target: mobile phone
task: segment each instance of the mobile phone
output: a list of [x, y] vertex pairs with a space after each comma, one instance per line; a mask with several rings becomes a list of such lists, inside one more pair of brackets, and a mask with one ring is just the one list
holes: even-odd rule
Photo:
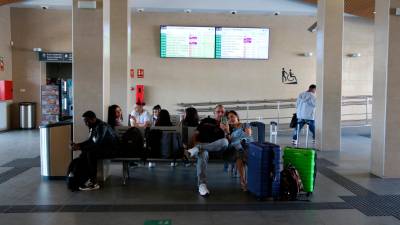
[[228, 120], [226, 116], [223, 116], [221, 119], [221, 123], [223, 124], [227, 124], [228, 122]]

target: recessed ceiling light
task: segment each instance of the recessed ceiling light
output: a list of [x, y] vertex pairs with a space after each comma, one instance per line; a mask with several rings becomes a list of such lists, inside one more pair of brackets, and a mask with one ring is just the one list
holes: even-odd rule
[[139, 13], [141, 13], [145, 10], [142, 8], [138, 8], [137, 11]]
[[185, 9], [184, 12], [187, 13], [191, 13], [193, 11], [190, 9]]

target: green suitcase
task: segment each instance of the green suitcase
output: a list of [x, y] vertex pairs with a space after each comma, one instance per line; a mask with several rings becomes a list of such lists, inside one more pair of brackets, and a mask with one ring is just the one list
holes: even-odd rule
[[283, 155], [283, 161], [285, 167], [290, 164], [295, 167], [298, 171], [303, 184], [304, 191], [308, 193], [312, 193], [314, 189], [315, 180], [316, 174], [316, 153], [315, 149], [307, 148], [285, 147]]

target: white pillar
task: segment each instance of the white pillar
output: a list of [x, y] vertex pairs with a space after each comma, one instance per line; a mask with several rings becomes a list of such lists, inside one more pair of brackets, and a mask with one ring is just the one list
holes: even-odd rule
[[78, 0], [73, 0], [73, 86], [74, 122], [74, 141], [78, 142], [87, 138], [89, 129], [85, 126], [81, 116], [85, 111], [90, 110], [94, 111], [98, 118], [103, 118], [103, 32], [103, 9], [102, 0], [97, 0], [97, 9], [78, 9]]
[[400, 86], [400, 65], [399, 61], [400, 53], [400, 16], [396, 16], [394, 12], [396, 8], [400, 8], [400, 0], [380, 0], [375, 2], [375, 34], [374, 57], [373, 99], [372, 134], [372, 139], [371, 172], [379, 177], [400, 178], [400, 165], [399, 161], [400, 157], [400, 93], [398, 89]]
[[340, 151], [341, 135], [340, 123], [341, 119], [341, 96], [342, 74], [342, 59], [343, 53], [342, 49], [343, 35], [343, 22], [344, 0], [318, 0], [318, 18], [317, 41], [317, 91], [316, 127], [317, 148], [323, 151]]
[[107, 90], [109, 98], [109, 103], [106, 107], [112, 104], [116, 104], [120, 106], [124, 115], [125, 119], [124, 123], [127, 125], [128, 103], [128, 96], [130, 61], [130, 39], [131, 11], [129, 8], [129, 0], [104, 0], [104, 71], [104, 84], [108, 83]]

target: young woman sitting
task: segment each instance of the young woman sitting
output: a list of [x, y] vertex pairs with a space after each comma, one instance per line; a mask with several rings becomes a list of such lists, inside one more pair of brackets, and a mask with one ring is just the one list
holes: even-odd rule
[[247, 191], [247, 181], [245, 171], [245, 166], [247, 159], [247, 154], [244, 144], [252, 141], [251, 130], [249, 123], [241, 123], [237, 112], [232, 110], [227, 112], [227, 116], [230, 128], [230, 132], [227, 136], [230, 143], [228, 148], [232, 151], [234, 161], [236, 162], [236, 166], [240, 176], [240, 181], [241, 187], [243, 191]]

